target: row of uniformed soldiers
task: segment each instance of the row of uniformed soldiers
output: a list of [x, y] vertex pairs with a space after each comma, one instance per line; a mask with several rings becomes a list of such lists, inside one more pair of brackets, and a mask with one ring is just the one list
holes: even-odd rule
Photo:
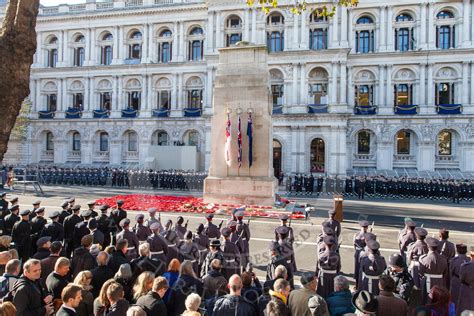
[[474, 197], [474, 180], [432, 179], [423, 179], [403, 177], [367, 176], [358, 176], [346, 177], [342, 176], [334, 177], [316, 177], [311, 174], [306, 175], [300, 174], [293, 176], [288, 176], [285, 183], [286, 190], [289, 194], [304, 195], [322, 194], [323, 193], [331, 194], [335, 193], [350, 196], [358, 196], [358, 198], [363, 199], [367, 196], [372, 197], [380, 197], [420, 199], [452, 200], [454, 202], [458, 202], [462, 200], [468, 201], [472, 201]]

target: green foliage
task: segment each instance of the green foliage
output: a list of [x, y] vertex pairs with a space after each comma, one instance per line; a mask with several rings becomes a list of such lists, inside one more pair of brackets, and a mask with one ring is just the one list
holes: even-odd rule
[[[276, 8], [278, 5], [278, 0], [246, 0], [247, 6], [252, 6], [256, 5], [260, 6], [262, 10], [267, 14], [271, 11], [272, 8]], [[289, 9], [292, 14], [298, 15], [307, 9], [307, 4], [305, 0], [299, 1], [301, 0], [294, 0], [294, 4], [291, 5]], [[334, 16], [336, 10], [336, 6], [332, 6], [329, 10], [325, 4], [318, 12], [318, 16], [323, 16], [330, 17]], [[338, 6], [354, 7], [358, 5], [359, 0], [338, 0]]]
[[14, 127], [11, 132], [11, 137], [15, 139], [26, 140], [27, 138], [29, 123], [29, 117], [28, 117], [30, 112], [32, 103], [30, 99], [26, 98], [22, 103], [19, 115], [17, 117]]

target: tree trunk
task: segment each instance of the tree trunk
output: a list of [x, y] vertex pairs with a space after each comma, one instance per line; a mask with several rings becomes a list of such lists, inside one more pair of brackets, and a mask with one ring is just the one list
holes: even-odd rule
[[7, 149], [9, 138], [24, 99], [30, 94], [29, 86], [30, 78], [30, 69], [36, 49], [36, 33], [35, 28], [39, 5], [39, 0], [9, 0], [0, 32], [0, 144], [0, 161], [2, 161]]

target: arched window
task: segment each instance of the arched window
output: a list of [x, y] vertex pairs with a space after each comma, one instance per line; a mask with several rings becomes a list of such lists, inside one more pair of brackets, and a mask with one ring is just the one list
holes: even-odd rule
[[185, 144], [188, 146], [195, 146], [198, 148], [199, 148], [200, 138], [200, 136], [198, 132], [196, 131], [190, 131], [188, 132], [187, 132]]
[[155, 88], [157, 100], [157, 108], [160, 109], [168, 109], [168, 111], [171, 107], [171, 83], [169, 79], [165, 78], [160, 78], [156, 83]]
[[371, 135], [369, 131], [360, 131], [357, 135], [357, 153], [360, 155], [366, 155], [370, 154]]
[[310, 49], [315, 50], [327, 49], [328, 41], [328, 32], [329, 24], [326, 16], [322, 16], [322, 10], [320, 9], [315, 11], [310, 15], [309, 34], [309, 45]]
[[275, 13], [267, 17], [267, 27], [266, 25], [267, 33], [267, 48], [269, 53], [282, 52], [284, 49], [284, 17], [279, 13]]
[[320, 138], [316, 138], [311, 142], [310, 155], [310, 171], [313, 172], [321, 172], [321, 173], [325, 171], [325, 144], [324, 140]]
[[411, 15], [407, 13], [402, 13], [397, 16], [395, 20], [397, 21], [395, 22], [402, 22], [413, 21], [413, 19]]
[[101, 65], [109, 65], [112, 63], [113, 53], [113, 37], [111, 33], [107, 33], [102, 36], [102, 40], [100, 44], [101, 46], [101, 55], [100, 57]]
[[141, 100], [141, 92], [139, 91], [131, 91], [129, 92], [128, 93], [128, 108], [131, 109], [136, 110], [140, 110]]
[[411, 140], [412, 136], [410, 131], [399, 131], [396, 136], [396, 149], [397, 155], [410, 155], [411, 153]]
[[395, 105], [398, 106], [412, 105], [413, 103], [413, 85], [411, 84], [399, 84], [395, 85]]
[[113, 39], [113, 35], [110, 33], [106, 33], [102, 38], [103, 41], [112, 41]]
[[58, 60], [58, 40], [56, 36], [54, 36], [49, 39], [48, 44], [48, 48], [47, 52], [48, 52], [47, 66], [53, 68], [55, 68], [57, 64]]
[[374, 38], [375, 26], [374, 22], [372, 18], [368, 16], [362, 16], [357, 20], [356, 31], [356, 52], [361, 53], [365, 53], [374, 52]]
[[109, 137], [108, 133], [105, 132], [101, 132], [99, 135], [99, 150], [102, 152], [108, 152], [109, 150]]
[[450, 104], [454, 104], [455, 102], [455, 83], [453, 82], [443, 82], [435, 85], [436, 91], [436, 105]]
[[202, 28], [198, 27], [194, 27], [191, 31], [189, 35], [189, 39], [188, 46], [189, 44], [188, 55], [188, 60], [193, 61], [198, 61], [203, 59], [203, 47], [204, 39], [203, 32]]
[[85, 39], [84, 35], [80, 34], [75, 37], [74, 42], [72, 45], [73, 47], [73, 65], [77, 67], [82, 67], [84, 63], [85, 57]]
[[454, 48], [456, 44], [455, 37], [455, 21], [454, 16], [451, 12], [446, 10], [442, 10], [437, 14], [436, 29], [436, 42], [437, 48], [441, 49], [445, 49]]
[[135, 31], [130, 35], [129, 40], [129, 59], [132, 59], [137, 60], [141, 59], [142, 49], [142, 33], [138, 31]]
[[193, 77], [188, 80], [186, 88], [187, 90], [187, 108], [192, 109], [202, 109], [203, 87], [203, 85], [201, 79], [197, 77]]
[[278, 178], [280, 176], [282, 168], [282, 147], [281, 143], [277, 140], [273, 138], [273, 160], [274, 176]]
[[240, 41], [241, 41], [242, 37], [242, 22], [239, 16], [233, 15], [227, 19], [225, 30], [226, 40], [226, 46], [228, 47], [235, 44]]
[[46, 136], [46, 149], [47, 151], [51, 151], [54, 150], [54, 137], [52, 133], [53, 132], [47, 132], [45, 138]]
[[328, 89], [328, 75], [326, 70], [322, 68], [314, 68], [309, 74], [309, 92], [310, 104], [319, 105], [328, 105], [328, 99], [327, 95]]
[[168, 146], [169, 144], [169, 136], [167, 132], [163, 131], [157, 131], [153, 134], [152, 141], [152, 145], [164, 146]]
[[78, 132], [74, 132], [72, 135], [72, 150], [75, 151], [80, 151], [81, 149], [81, 138], [79, 133]]
[[452, 155], [453, 141], [453, 137], [452, 132], [445, 130], [441, 131], [438, 135], [438, 155], [445, 156], [450, 156]]
[[134, 152], [138, 151], [138, 136], [136, 132], [130, 131], [127, 133], [128, 151], [130, 152]]
[[46, 110], [48, 111], [55, 112], [57, 109], [57, 94], [55, 93], [51, 93], [46, 95], [47, 105], [46, 103], [47, 107]]
[[159, 62], [166, 63], [170, 62], [172, 58], [172, 33], [170, 30], [166, 29], [162, 31], [161, 32], [158, 39], [158, 50]]

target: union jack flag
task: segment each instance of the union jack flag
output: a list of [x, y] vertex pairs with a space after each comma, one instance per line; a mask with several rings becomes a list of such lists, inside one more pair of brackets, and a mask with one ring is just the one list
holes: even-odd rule
[[241, 119], [239, 114], [238, 121], [238, 129], [237, 134], [238, 150], [238, 154], [237, 158], [238, 162], [238, 167], [240, 168], [242, 164], [242, 143], [241, 124]]
[[232, 165], [231, 150], [231, 123], [229, 113], [227, 116], [226, 130], [225, 133], [226, 140], [225, 147], [225, 159], [226, 163], [229, 167]]

